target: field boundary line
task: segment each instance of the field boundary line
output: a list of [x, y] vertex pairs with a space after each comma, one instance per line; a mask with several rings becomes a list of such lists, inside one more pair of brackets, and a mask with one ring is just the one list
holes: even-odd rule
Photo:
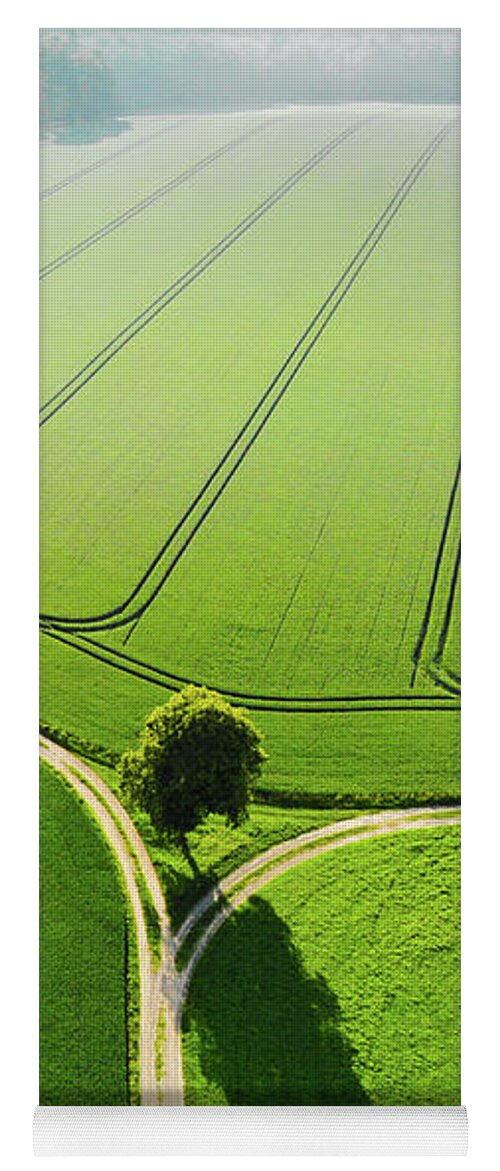
[[198, 161], [185, 168], [177, 175], [133, 205], [123, 211], [89, 235], [40, 268], [39, 279], [43, 280], [111, 234], [116, 230], [159, 202], [168, 195], [202, 172], [214, 163], [276, 122], [281, 115], [277, 115], [224, 144]]
[[243, 236], [325, 160], [339, 146], [353, 136], [366, 120], [347, 128], [314, 153], [308, 160], [293, 172], [259, 204], [186, 270], [121, 330], [71, 378], [42, 404], [40, 411], [40, 426], [44, 425], [62, 409], [127, 345], [196, 280], [200, 277]]
[[[452, 128], [453, 122], [449, 120], [432, 139], [408, 172], [343, 272], [304, 330], [267, 388], [219, 461], [128, 596], [121, 604], [99, 615], [91, 617], [70, 618], [42, 613], [41, 620], [68, 631], [81, 627], [98, 630], [113, 629], [134, 623], [134, 627], [152, 603], [237, 471], [332, 318], [337, 311], [425, 168]], [[204, 497], [250, 427], [274, 391], [274, 396], [215, 493], [194, 524], [147, 599], [131, 615], [126, 612], [161, 561], [173, 541]], [[280, 381], [297, 355], [300, 355], [281, 386]]]

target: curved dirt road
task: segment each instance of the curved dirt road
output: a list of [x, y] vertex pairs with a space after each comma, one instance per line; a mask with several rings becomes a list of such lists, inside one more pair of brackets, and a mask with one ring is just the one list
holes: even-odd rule
[[[116, 796], [97, 773], [77, 757], [45, 737], [40, 737], [40, 757], [64, 776], [93, 812], [114, 852], [122, 872], [128, 899], [135, 921], [138, 951], [140, 990], [140, 1097], [142, 1105], [183, 1105], [183, 1086], [181, 1041], [177, 1022], [177, 978], [172, 949], [170, 925], [162, 890], [148, 852], [134, 824]], [[162, 941], [162, 956], [159, 968], [155, 968], [149, 944], [144, 913], [136, 877], [136, 868], [140, 869], [159, 918]], [[156, 1040], [160, 1011], [164, 1018], [164, 1037], [162, 1047], [162, 1074], [158, 1080], [156, 1074]]]
[[296, 866], [321, 854], [361, 841], [384, 835], [410, 830], [460, 824], [460, 808], [455, 806], [385, 811], [333, 823], [274, 846], [234, 871], [196, 904], [175, 936], [173, 946], [176, 952], [189, 936], [192, 930], [212, 906], [216, 912], [199, 939], [184, 969], [180, 974], [180, 993], [177, 1008], [177, 1019], [180, 1027], [182, 1012], [194, 971], [212, 938], [230, 915], [249, 898], [263, 888], [268, 882]]
[[[192, 976], [209, 943], [230, 914], [273, 879], [301, 863], [327, 852], [371, 838], [404, 831], [460, 824], [460, 807], [453, 806], [390, 810], [338, 821], [277, 844], [237, 868], [197, 902], [173, 938], [163, 892], [144, 842], [120, 801], [99, 775], [77, 757], [45, 737], [40, 737], [40, 757], [64, 776], [91, 809], [114, 851], [122, 871], [129, 901], [135, 920], [138, 946], [140, 987], [140, 1093], [142, 1105], [184, 1105], [181, 1035], [181, 1019]], [[161, 928], [162, 952], [159, 967], [154, 966], [136, 874], [139, 868], [155, 907]], [[184, 969], [178, 973], [175, 957], [194, 929], [212, 908], [215, 913], [197, 941]], [[157, 1077], [157, 1033], [160, 1020], [162, 1025], [161, 1074]]]

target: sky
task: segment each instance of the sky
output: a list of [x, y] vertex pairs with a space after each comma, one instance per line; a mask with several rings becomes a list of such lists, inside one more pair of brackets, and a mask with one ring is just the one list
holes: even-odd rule
[[248, 109], [292, 104], [349, 101], [379, 101], [449, 103], [459, 101], [459, 69], [460, 35], [458, 29], [174, 29], [42, 29], [40, 34], [42, 123], [153, 113]]

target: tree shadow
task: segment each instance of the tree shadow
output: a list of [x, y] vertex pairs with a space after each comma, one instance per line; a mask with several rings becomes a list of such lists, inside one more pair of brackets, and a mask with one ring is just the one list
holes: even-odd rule
[[241, 911], [231, 917], [207, 950], [189, 991], [184, 1017], [184, 1029], [194, 1029], [199, 1037], [201, 1070], [208, 1083], [220, 1087], [230, 1105], [366, 1105], [371, 1103], [352, 1067], [356, 1053], [345, 1035], [338, 1000], [322, 975], [311, 976], [305, 969], [287, 926], [264, 900], [255, 896]]
[[219, 883], [219, 876], [213, 866], [202, 872], [199, 868], [195, 872], [190, 874], [177, 868], [174, 863], [167, 864], [162, 860], [157, 866], [162, 883], [163, 889], [167, 891], [167, 898], [170, 918], [174, 931], [180, 926], [195, 903]]

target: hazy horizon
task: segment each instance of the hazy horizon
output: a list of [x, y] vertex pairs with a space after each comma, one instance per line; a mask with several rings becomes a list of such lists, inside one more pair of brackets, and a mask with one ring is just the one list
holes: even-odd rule
[[460, 31], [455, 29], [129, 29], [41, 29], [40, 40], [41, 122], [43, 135], [77, 125], [107, 123], [108, 132], [121, 133], [120, 119], [139, 115], [226, 112], [309, 104], [320, 105], [359, 102], [409, 104], [457, 104], [460, 99]]

